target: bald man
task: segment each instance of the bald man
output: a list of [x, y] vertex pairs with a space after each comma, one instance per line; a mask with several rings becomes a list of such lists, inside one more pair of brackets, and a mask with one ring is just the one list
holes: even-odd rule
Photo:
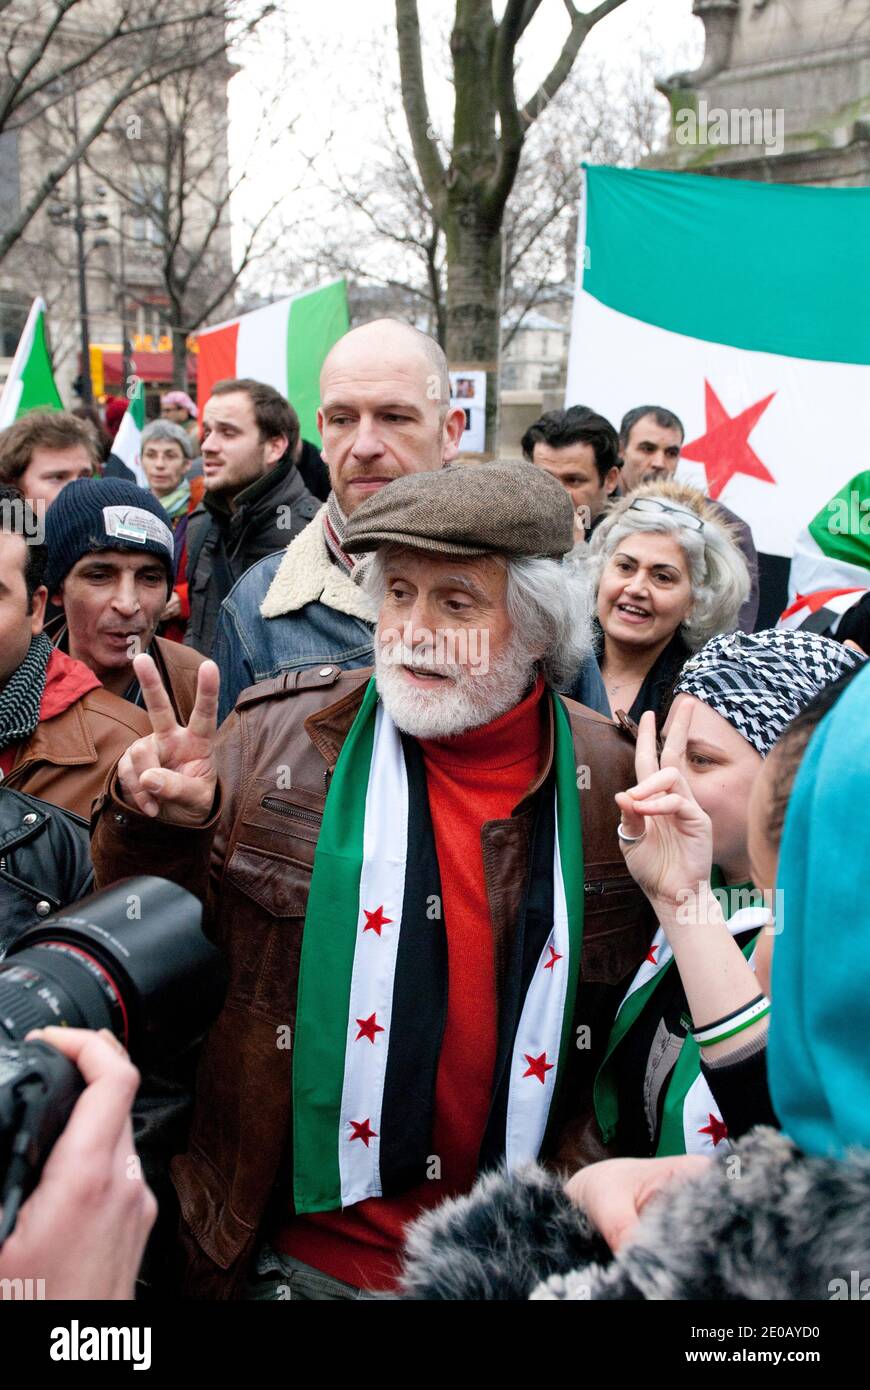
[[221, 671], [220, 718], [227, 716], [243, 689], [260, 681], [311, 668], [331, 676], [333, 669], [372, 665], [374, 614], [371, 601], [351, 576], [355, 562], [342, 548], [347, 519], [361, 502], [392, 480], [406, 474], [438, 469], [456, 456], [465, 422], [464, 411], [451, 407], [447, 360], [437, 343], [418, 329], [384, 318], [351, 330], [330, 350], [321, 372], [318, 420], [332, 491], [314, 521], [282, 553], [270, 555], [249, 569], [222, 604], [212, 654]]

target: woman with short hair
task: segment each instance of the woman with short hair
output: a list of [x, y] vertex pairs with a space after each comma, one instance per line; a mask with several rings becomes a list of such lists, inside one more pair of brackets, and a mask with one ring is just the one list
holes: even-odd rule
[[193, 442], [184, 428], [170, 420], [160, 419], [149, 423], [142, 432], [141, 445], [142, 466], [152, 493], [160, 502], [170, 519], [175, 537], [175, 584], [163, 614], [160, 635], [180, 643], [183, 639], [190, 611], [186, 573], [186, 536], [189, 517], [202, 498], [203, 484], [201, 477], [190, 482], [188, 477], [194, 450]]
[[596, 647], [564, 694], [611, 718], [624, 711], [635, 723], [646, 710], [661, 711], [687, 658], [716, 634], [736, 629], [738, 612], [749, 591], [749, 573], [731, 529], [697, 490], [675, 481], [646, 484], [615, 504], [598, 527], [578, 563], [584, 566], [596, 610]]

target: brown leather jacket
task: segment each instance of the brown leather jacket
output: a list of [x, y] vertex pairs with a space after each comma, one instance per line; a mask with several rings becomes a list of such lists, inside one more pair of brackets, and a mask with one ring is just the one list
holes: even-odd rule
[[164, 684], [168, 691], [177, 717], [181, 723], [187, 724], [195, 702], [198, 668], [206, 658], [199, 652], [178, 642], [158, 637], [154, 637], [149, 652], [154, 658]]
[[[149, 650], [157, 665], [163, 683], [168, 692], [177, 718], [183, 723], [188, 723], [195, 700], [198, 668], [206, 658], [200, 653], [191, 648], [165, 638], [155, 636], [152, 640]], [[62, 613], [45, 625], [45, 631], [53, 645], [68, 651], [66, 616]]]
[[89, 820], [93, 803], [103, 790], [108, 776], [123, 753], [131, 743], [151, 732], [151, 724], [146, 712], [101, 688], [89, 691], [63, 712], [39, 724], [20, 752], [18, 761], [4, 781], [4, 785], [40, 798]]
[[[255, 1250], [275, 1213], [288, 1211], [290, 1174], [291, 1052], [276, 1044], [282, 1028], [294, 1026], [301, 939], [314, 855], [330, 776], [359, 706], [370, 673], [327, 666], [266, 681], [244, 692], [218, 734], [220, 805], [202, 828], [183, 829], [145, 818], [119, 800], [115, 782], [106, 793], [91, 845], [98, 886], [128, 874], [154, 872], [186, 886], [206, 903], [205, 927], [224, 949], [230, 970], [226, 1003], [203, 1046], [188, 1151], [173, 1158], [171, 1172], [182, 1212], [181, 1238], [185, 1256], [184, 1293], [195, 1298], [230, 1298], [239, 1294]], [[578, 1160], [575, 1138], [589, 1121], [591, 1081], [626, 982], [643, 958], [653, 929], [644, 900], [627, 875], [615, 834], [618, 815], [613, 793], [634, 782], [632, 738], [600, 716], [568, 701], [578, 766], [588, 770], [581, 779], [586, 895], [583, 959], [575, 1022], [590, 1027], [591, 1050], [574, 1049], [562, 1096], [561, 1137], [553, 1157], [567, 1165]], [[492, 919], [497, 980], [517, 917], [527, 871], [535, 795], [552, 762], [552, 729], [547, 765], [510, 818], [486, 823], [482, 829], [484, 865]], [[280, 768], [290, 768], [292, 787], [281, 789]]]

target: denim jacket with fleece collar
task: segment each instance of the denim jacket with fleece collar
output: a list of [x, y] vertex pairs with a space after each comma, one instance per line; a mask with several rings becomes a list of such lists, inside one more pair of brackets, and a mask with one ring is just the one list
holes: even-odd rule
[[249, 569], [231, 590], [221, 607], [212, 654], [221, 675], [219, 719], [229, 715], [242, 691], [253, 684], [288, 672], [327, 664], [349, 669], [373, 665], [373, 630], [376, 614], [372, 601], [332, 559], [324, 537], [325, 506], [284, 551], [267, 556]]

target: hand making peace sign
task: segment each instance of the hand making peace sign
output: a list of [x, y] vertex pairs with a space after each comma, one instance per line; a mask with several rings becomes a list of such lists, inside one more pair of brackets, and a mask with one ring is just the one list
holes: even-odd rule
[[145, 814], [177, 825], [196, 826], [208, 820], [214, 799], [217, 776], [214, 749], [217, 727], [219, 672], [214, 662], [206, 661], [198, 668], [196, 700], [187, 727], [179, 724], [152, 657], [142, 654], [135, 658], [133, 664], [154, 731], [130, 746], [119, 761], [118, 775], [125, 800]]
[[659, 759], [657, 754], [655, 716], [650, 710], [640, 720], [635, 761], [637, 784], [615, 798], [622, 813], [622, 829], [626, 837], [640, 837], [633, 843], [620, 842], [629, 871], [660, 915], [671, 915], [684, 899], [686, 890], [696, 893], [700, 885], [710, 881], [713, 847], [711, 821], [695, 799], [679, 768], [684, 760], [693, 702], [687, 698], [678, 705]]

